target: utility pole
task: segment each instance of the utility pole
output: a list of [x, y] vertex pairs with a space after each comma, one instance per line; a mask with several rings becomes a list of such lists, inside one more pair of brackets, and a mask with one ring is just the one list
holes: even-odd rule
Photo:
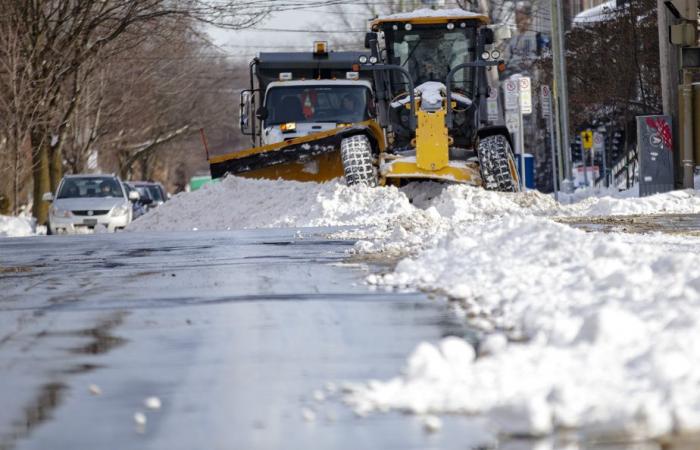
[[551, 13], [552, 33], [553, 55], [553, 68], [555, 84], [554, 98], [558, 113], [557, 129], [558, 143], [558, 153], [563, 163], [563, 175], [564, 179], [561, 184], [562, 190], [569, 193], [573, 188], [572, 171], [571, 151], [569, 143], [569, 125], [568, 92], [566, 69], [564, 29], [564, 21], [562, 7], [559, 0], [551, 0]]
[[[694, 76], [700, 69], [700, 48], [698, 44], [698, 0], [667, 0], [656, 4], [659, 24], [661, 76], [664, 112], [672, 116], [674, 128], [678, 129], [673, 137], [674, 159], [676, 169], [675, 184], [686, 188], [694, 188], [695, 151], [700, 138], [700, 130], [694, 129], [699, 122], [694, 117], [700, 113], [694, 103], [694, 89], [693, 82]], [[673, 104], [675, 99], [675, 109], [667, 111]], [[676, 19], [669, 19], [670, 12]]]
[[[665, 0], [657, 0], [657, 12], [659, 36], [660, 71], [663, 114], [672, 117], [672, 134], [674, 167], [678, 168], [681, 167], [681, 161], [678, 142], [680, 142], [678, 112], [679, 108], [678, 93], [678, 87], [680, 83], [679, 74], [680, 69], [678, 51], [677, 47], [671, 44], [669, 36], [669, 27], [675, 23], [667, 6]], [[682, 171], [676, 170], [674, 175], [676, 187], [681, 187], [682, 183]]]

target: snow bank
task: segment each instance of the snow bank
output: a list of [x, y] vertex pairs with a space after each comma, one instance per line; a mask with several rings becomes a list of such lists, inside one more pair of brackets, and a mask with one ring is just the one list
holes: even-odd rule
[[[524, 196], [512, 196], [502, 204], [509, 214], [498, 218], [496, 202], [490, 203], [486, 194], [477, 194], [488, 215], [485, 221], [455, 221], [414, 256], [401, 260], [391, 274], [370, 276], [371, 283], [393, 287], [411, 286], [441, 292], [462, 302], [465, 316], [484, 336], [477, 349], [455, 337], [436, 343], [421, 343], [408, 359], [403, 374], [393, 379], [354, 386], [345, 400], [360, 414], [393, 409], [420, 414], [456, 413], [485, 415], [499, 434], [543, 436], [558, 428], [576, 428], [595, 438], [642, 439], [700, 431], [700, 344], [695, 337], [700, 335], [700, 239], [664, 236], [586, 233], [525, 211], [546, 212], [550, 205], [535, 195], [527, 203]], [[694, 210], [697, 199], [689, 191], [618, 203], [607, 200], [576, 206], [578, 212], [662, 212], [672, 208]], [[432, 202], [441, 214], [464, 219], [476, 214], [445, 193]], [[392, 246], [391, 242], [357, 245], [360, 251]], [[422, 231], [406, 230], [401, 238], [408, 242]]]
[[337, 180], [322, 184], [248, 179], [235, 177], [228, 177], [221, 182], [190, 193], [181, 193], [165, 204], [134, 221], [127, 229], [134, 231], [159, 230], [185, 231], [190, 230], [222, 230], [240, 228], [332, 226], [390, 226], [406, 223], [413, 229], [416, 221], [431, 227], [441, 227], [463, 222], [482, 221], [501, 217], [524, 216], [587, 216], [674, 213], [700, 213], [700, 193], [696, 191], [677, 191], [644, 198], [586, 197], [576, 203], [563, 205], [556, 202], [549, 196], [534, 191], [517, 194], [503, 194], [461, 185], [444, 185], [433, 183], [410, 185], [400, 190], [393, 187], [371, 188], [349, 188]]
[[202, 189], [189, 193], [181, 193], [158, 208], [136, 220], [127, 229], [131, 231], [162, 230], [222, 230], [240, 228], [301, 227], [359, 225], [376, 225], [390, 221], [401, 215], [411, 214], [414, 210], [407, 197], [395, 188], [349, 188], [336, 181], [322, 184], [285, 181], [257, 180], [234, 177], [228, 177], [220, 183], [207, 185]]
[[0, 237], [21, 237], [35, 235], [35, 226], [33, 220], [29, 218], [13, 216], [4, 216], [0, 215]]

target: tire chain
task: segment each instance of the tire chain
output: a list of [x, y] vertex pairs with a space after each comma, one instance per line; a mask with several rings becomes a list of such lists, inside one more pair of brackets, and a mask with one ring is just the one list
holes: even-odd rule
[[372, 151], [371, 145], [366, 135], [355, 135], [343, 140], [341, 144], [341, 155], [346, 182], [347, 186], [360, 185], [364, 185], [373, 187], [377, 185], [377, 179], [376, 170], [373, 164]]
[[482, 177], [484, 181], [484, 187], [488, 190], [493, 190], [505, 192], [514, 192], [518, 191], [518, 187], [510, 172], [509, 159], [513, 157], [509, 154], [510, 150], [510, 146], [506, 138], [500, 134], [483, 138], [479, 143], [479, 150], [478, 154], [479, 158]]

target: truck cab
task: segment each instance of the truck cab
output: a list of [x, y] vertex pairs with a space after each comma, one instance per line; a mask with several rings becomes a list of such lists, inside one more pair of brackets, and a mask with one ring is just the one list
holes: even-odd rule
[[385, 147], [385, 135], [375, 118], [375, 101], [373, 92], [372, 73], [360, 70], [359, 59], [363, 52], [347, 51], [331, 52], [325, 42], [316, 42], [313, 52], [264, 52], [252, 60], [249, 71], [250, 87], [241, 91], [240, 104], [240, 125], [242, 133], [251, 137], [251, 147], [209, 157], [210, 171], [214, 179], [228, 174], [245, 177], [320, 182], [347, 176], [343, 148], [348, 146], [348, 138], [360, 139], [357, 135], [364, 135], [378, 150]]
[[[370, 81], [347, 79], [337, 80], [300, 80], [278, 81], [269, 84], [264, 95], [263, 107], [261, 111], [262, 120], [261, 145], [268, 145], [319, 132], [330, 130], [345, 124], [361, 123], [368, 120], [374, 116], [372, 108], [373, 102]], [[347, 76], [354, 78], [356, 72], [348, 72]]]

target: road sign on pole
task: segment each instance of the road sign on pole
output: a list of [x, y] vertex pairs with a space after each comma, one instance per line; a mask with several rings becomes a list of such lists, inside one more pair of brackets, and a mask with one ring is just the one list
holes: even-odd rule
[[519, 131], [519, 121], [517, 111], [507, 110], [505, 114], [505, 118], [506, 126], [510, 133], [515, 134]]
[[518, 79], [519, 85], [520, 103], [520, 107], [522, 114], [532, 114], [532, 102], [531, 83], [531, 79], [528, 77], [522, 77]]
[[585, 130], [580, 133], [582, 145], [585, 150], [589, 150], [594, 147], [593, 146], [593, 132], [590, 130]]
[[517, 80], [506, 80], [504, 83], [505, 102], [505, 106], [506, 110], [514, 111], [518, 109], [519, 95], [519, 88]]
[[493, 88], [489, 86], [489, 95], [487, 101], [487, 111], [488, 121], [492, 123], [498, 122], [500, 118], [499, 110], [498, 93], [498, 89]]
[[542, 117], [547, 118], [551, 117], [552, 113], [552, 109], [551, 92], [549, 85], [542, 85], [540, 91], [540, 102], [542, 109]]

